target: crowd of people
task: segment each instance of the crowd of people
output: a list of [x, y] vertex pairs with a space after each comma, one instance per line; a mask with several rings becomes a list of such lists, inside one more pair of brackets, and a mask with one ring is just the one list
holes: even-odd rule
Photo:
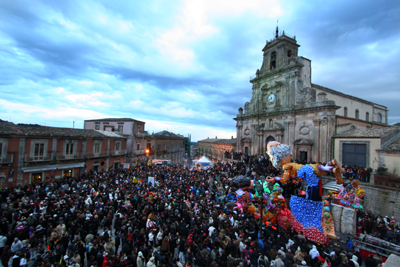
[[362, 182], [366, 182], [369, 183], [370, 181], [371, 175], [373, 171], [374, 170], [370, 167], [366, 168], [361, 166], [355, 166], [345, 165], [343, 166], [346, 171], [345, 175], [344, 173], [345, 178], [350, 179], [356, 179]]
[[[231, 186], [231, 178], [240, 175], [248, 176], [275, 175], [279, 173], [266, 158], [246, 157], [244, 161], [217, 164], [207, 169], [192, 169], [178, 165], [156, 166], [141, 165], [130, 169], [119, 169], [101, 173], [90, 172], [77, 177], [66, 177], [59, 179], [47, 179], [39, 183], [1, 190], [0, 254], [2, 266], [96, 266], [100, 267], [113, 266], [151, 267], [158, 266], [230, 266], [287, 266], [362, 266], [363, 259], [353, 246], [342, 248], [308, 242], [302, 233], [297, 233], [293, 229], [285, 230], [277, 225], [263, 226], [249, 212], [234, 210], [225, 204], [231, 200], [226, 196], [238, 189]], [[365, 259], [365, 266], [379, 266], [375, 258]], [[290, 197], [290, 188], [285, 188], [285, 196]], [[148, 183], [148, 177], [154, 177], [154, 183]], [[365, 222], [366, 231], [370, 231], [369, 224]]]

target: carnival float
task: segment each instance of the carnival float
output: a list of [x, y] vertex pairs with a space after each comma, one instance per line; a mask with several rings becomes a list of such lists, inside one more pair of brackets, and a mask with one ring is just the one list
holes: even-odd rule
[[[345, 188], [342, 173], [346, 172], [334, 159], [325, 165], [319, 164], [310, 164], [304, 165], [290, 162], [292, 155], [290, 146], [273, 141], [268, 143], [267, 152], [274, 167], [282, 170], [280, 177], [253, 177], [237, 176], [232, 179], [232, 186], [237, 187], [236, 193], [235, 210], [241, 213], [246, 210], [253, 214], [257, 219], [262, 218], [263, 223], [274, 228], [278, 225], [286, 229], [290, 227], [303, 235], [309, 240], [326, 244], [332, 239], [336, 239], [335, 228], [341, 232], [340, 228], [352, 228], [343, 232], [348, 233], [355, 229], [355, 219], [356, 209], [363, 209], [362, 200], [366, 191], [355, 182]], [[340, 192], [329, 191], [327, 195], [323, 196], [321, 177], [326, 175], [332, 172], [336, 178], [336, 182], [340, 187]], [[289, 203], [282, 193], [282, 187], [290, 181], [296, 185], [306, 184], [306, 188], [295, 195], [291, 195]]]

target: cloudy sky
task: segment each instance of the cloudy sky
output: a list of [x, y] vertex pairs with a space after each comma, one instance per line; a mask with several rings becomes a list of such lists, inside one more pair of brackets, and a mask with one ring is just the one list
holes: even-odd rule
[[348, 94], [387, 106], [389, 110], [389, 123], [400, 122], [400, 1], [341, 0], [331, 1], [308, 1], [248, 0], [244, 1], [194, 0], [181, 1], [169, 0], [142, 1], [74, 0], [65, 1], [45, 0], [1, 0], [0, 8], [0, 118], [17, 123], [35, 123], [49, 126], [72, 127], [83, 128], [83, 120], [110, 117], [126, 117], [145, 121], [148, 131], [168, 130], [185, 135], [191, 134], [193, 142], [208, 137], [229, 138], [236, 135], [234, 118], [251, 96], [251, 85], [248, 80], [262, 64], [262, 49], [266, 41], [272, 39], [278, 19], [279, 29], [290, 35], [295, 35], [300, 46], [299, 55], [312, 60], [312, 82]]

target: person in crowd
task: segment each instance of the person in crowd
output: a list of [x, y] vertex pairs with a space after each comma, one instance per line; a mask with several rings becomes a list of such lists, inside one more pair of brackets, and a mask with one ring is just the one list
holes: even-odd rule
[[[324, 249], [316, 244], [310, 251], [303, 233], [284, 229], [277, 225], [263, 225], [250, 213], [232, 209], [226, 204], [235, 200], [238, 188], [230, 186], [232, 178], [240, 175], [248, 177], [279, 176], [279, 170], [273, 166], [268, 157], [245, 156], [229, 152], [230, 162], [218, 162], [206, 170], [195, 169], [177, 165], [159, 166], [139, 164], [128, 169], [114, 169], [100, 172], [88, 171], [74, 177], [46, 178], [38, 184], [28, 184], [0, 190], [1, 203], [0, 238], [1, 259], [3, 266], [8, 266], [8, 261], [14, 266], [58, 266], [83, 265], [100, 267], [113, 266], [123, 267], [128, 266], [205, 266], [284, 266], [311, 266], [319, 263], [315, 259], [324, 254]], [[370, 234], [388, 235], [384, 219], [377, 220], [369, 210], [359, 211], [358, 227]], [[331, 267], [349, 263], [346, 255], [337, 248], [331, 259]], [[281, 184], [286, 199], [297, 190], [295, 184]], [[397, 221], [390, 220], [388, 225], [393, 231], [397, 231]], [[147, 184], [148, 177], [156, 177], [154, 184]], [[368, 258], [365, 263], [373, 267], [373, 262]]]

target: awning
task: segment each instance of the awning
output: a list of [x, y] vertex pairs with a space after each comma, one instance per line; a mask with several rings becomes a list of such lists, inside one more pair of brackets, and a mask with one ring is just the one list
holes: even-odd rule
[[328, 190], [336, 191], [339, 192], [340, 190], [341, 185], [339, 185], [334, 181], [330, 181], [332, 182], [329, 182], [323, 185], [322, 188]]
[[79, 162], [81, 163], [62, 164], [46, 165], [39, 166], [25, 167], [23, 167], [21, 168], [24, 173], [28, 172], [45, 171], [61, 169], [70, 169], [75, 168], [84, 167], [85, 163], [83, 162]]

